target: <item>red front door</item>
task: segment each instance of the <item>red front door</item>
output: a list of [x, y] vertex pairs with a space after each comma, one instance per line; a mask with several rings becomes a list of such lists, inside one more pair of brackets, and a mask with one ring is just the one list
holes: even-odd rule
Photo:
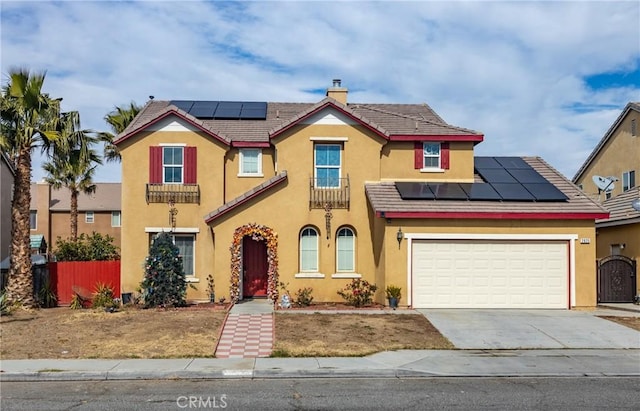
[[243, 241], [243, 298], [254, 297], [263, 297], [267, 296], [268, 269], [266, 242], [253, 240], [250, 236], [244, 236]]

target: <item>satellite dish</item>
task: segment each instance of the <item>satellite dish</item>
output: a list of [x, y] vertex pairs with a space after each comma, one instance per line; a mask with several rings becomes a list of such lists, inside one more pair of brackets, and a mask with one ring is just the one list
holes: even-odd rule
[[608, 177], [604, 177], [597, 175], [595, 175], [591, 178], [600, 191], [609, 192], [613, 190], [615, 186], [614, 182], [620, 180], [617, 178], [612, 176]]
[[639, 211], [640, 211], [640, 197], [636, 199], [631, 204], [634, 210]]

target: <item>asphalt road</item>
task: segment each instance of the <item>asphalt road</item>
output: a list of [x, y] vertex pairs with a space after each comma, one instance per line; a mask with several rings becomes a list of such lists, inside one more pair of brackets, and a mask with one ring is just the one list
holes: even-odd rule
[[398, 379], [304, 379], [234, 380], [181, 380], [30, 382], [2, 382], [0, 407], [3, 411], [16, 410], [173, 410], [208, 409], [245, 410], [422, 410], [433, 409], [456, 410], [617, 410], [636, 409], [640, 403], [640, 383], [636, 377], [579, 378], [440, 378]]

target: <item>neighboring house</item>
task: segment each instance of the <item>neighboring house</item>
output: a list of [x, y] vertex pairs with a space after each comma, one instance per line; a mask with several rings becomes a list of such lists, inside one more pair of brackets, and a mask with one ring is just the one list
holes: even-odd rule
[[[573, 182], [580, 186], [586, 194], [598, 199], [610, 214], [609, 218], [596, 220], [597, 238], [596, 256], [599, 260], [612, 255], [620, 255], [628, 257], [637, 262], [640, 261], [640, 211], [633, 208], [632, 202], [640, 198], [638, 186], [640, 175], [640, 102], [629, 102], [574, 176]], [[603, 193], [593, 180], [595, 175], [613, 181], [613, 189]], [[635, 281], [635, 294], [640, 294], [640, 282]]]
[[0, 151], [0, 261], [2, 261], [10, 255], [11, 237], [11, 224], [12, 204], [13, 186], [15, 175], [15, 171], [12, 163], [10, 159], [4, 152]]
[[485, 139], [479, 132], [447, 124], [427, 104], [360, 104], [347, 102], [347, 90], [337, 80], [319, 103], [283, 103], [150, 100], [116, 142], [122, 156], [122, 210], [128, 218], [122, 232], [122, 292], [134, 291], [144, 276], [143, 262], [156, 233], [170, 232], [182, 254], [187, 278], [198, 290], [188, 289], [189, 300], [206, 300], [206, 277], [214, 275], [217, 298], [238, 299], [267, 296], [277, 300], [281, 281], [293, 292], [303, 287], [312, 287], [315, 301], [340, 301], [337, 291], [356, 277], [377, 284], [376, 302], [384, 302], [384, 288], [391, 284], [402, 287], [401, 305], [417, 307], [498, 308], [555, 308], [588, 307], [596, 305], [595, 244], [595, 220], [608, 217], [606, 211], [539, 157], [474, 157], [474, 147]]
[[[44, 240], [49, 247], [49, 252], [53, 252], [56, 248], [56, 242], [58, 238], [67, 239], [71, 236], [70, 225], [70, 191], [64, 187], [59, 190], [55, 190], [46, 182], [31, 183], [31, 235], [39, 234], [44, 236]], [[95, 232], [105, 235], [109, 235], [114, 238], [114, 245], [120, 247], [121, 235], [121, 183], [96, 183], [96, 192], [90, 195], [80, 193], [78, 197], [78, 237], [83, 233], [90, 235]]]

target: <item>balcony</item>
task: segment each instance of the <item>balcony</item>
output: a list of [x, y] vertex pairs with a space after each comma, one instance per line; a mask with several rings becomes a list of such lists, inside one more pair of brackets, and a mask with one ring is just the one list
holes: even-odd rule
[[350, 191], [349, 176], [345, 178], [334, 179], [329, 183], [327, 183], [326, 179], [322, 180], [320, 179], [310, 178], [310, 190], [309, 209], [323, 209], [328, 205], [333, 209], [349, 209], [350, 205]]
[[171, 202], [178, 203], [195, 203], [200, 204], [200, 192], [198, 184], [146, 184], [146, 203], [167, 203]]

